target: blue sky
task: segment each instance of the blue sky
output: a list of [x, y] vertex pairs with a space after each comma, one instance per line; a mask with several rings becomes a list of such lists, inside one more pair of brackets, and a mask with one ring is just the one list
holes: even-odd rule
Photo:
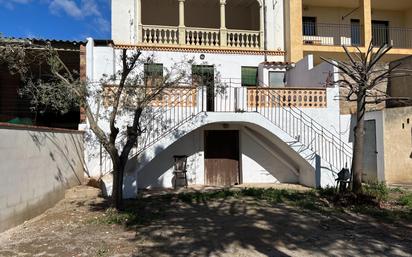
[[0, 0], [0, 32], [3, 36], [10, 37], [24, 37], [50, 39], [73, 40], [83, 40], [88, 37], [92, 37], [96, 39], [110, 39], [110, 0]]

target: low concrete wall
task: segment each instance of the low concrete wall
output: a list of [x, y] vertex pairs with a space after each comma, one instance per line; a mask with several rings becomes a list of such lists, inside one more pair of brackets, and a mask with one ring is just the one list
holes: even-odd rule
[[393, 183], [408, 183], [408, 184], [412, 183], [412, 107], [401, 107], [397, 108], [384, 109], [384, 144], [385, 152], [384, 150], [385, 170], [385, 181], [390, 184]]
[[64, 197], [64, 193], [66, 189], [82, 183], [84, 175], [84, 157], [83, 134], [77, 131], [10, 125], [0, 123], [0, 228], [0, 232], [17, 225], [40, 214], [55, 204]]

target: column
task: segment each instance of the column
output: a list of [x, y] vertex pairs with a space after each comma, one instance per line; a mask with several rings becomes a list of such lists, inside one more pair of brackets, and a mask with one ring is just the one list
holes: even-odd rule
[[371, 0], [359, 0], [360, 9], [361, 15], [361, 21], [363, 36], [364, 44], [367, 48], [368, 47], [372, 39], [372, 27]]
[[136, 34], [135, 37], [135, 44], [143, 42], [142, 41], [142, 32], [143, 34], [142, 27], [142, 15], [141, 4], [141, 0], [135, 0], [135, 20], [134, 24], [135, 28], [134, 30]]
[[262, 4], [260, 4], [260, 49], [263, 50], [264, 48], [265, 40], [264, 31], [265, 27], [264, 24], [265, 6]]
[[296, 62], [300, 61], [303, 57], [303, 40], [302, 17], [302, 0], [291, 0], [289, 1], [285, 1], [285, 32], [285, 43], [287, 54], [287, 61], [292, 62]]
[[226, 19], [226, 12], [225, 8], [226, 4], [226, 0], [220, 0], [220, 45], [223, 46], [227, 46], [227, 36]]
[[185, 0], [179, 0], [179, 18], [178, 37], [179, 43], [180, 45], [184, 45], [186, 42], [186, 36], [185, 17]]

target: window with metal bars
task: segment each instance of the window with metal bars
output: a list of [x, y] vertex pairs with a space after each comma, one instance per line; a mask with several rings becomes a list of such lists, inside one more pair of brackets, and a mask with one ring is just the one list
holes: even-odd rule
[[257, 67], [243, 67], [245, 66], [241, 67], [241, 82], [242, 86], [255, 86], [257, 85], [258, 69]]
[[144, 79], [147, 86], [156, 86], [160, 84], [158, 83], [162, 83], [163, 79], [163, 64], [155, 63], [145, 63], [144, 66]]

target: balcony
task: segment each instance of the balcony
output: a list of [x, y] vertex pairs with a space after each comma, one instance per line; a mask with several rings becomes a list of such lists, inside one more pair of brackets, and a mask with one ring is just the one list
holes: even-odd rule
[[412, 1], [408, 0], [383, 1], [381, 0], [359, 1], [340, 1], [318, 0], [302, 0], [302, 20], [303, 44], [308, 45], [331, 46], [364, 46], [372, 39], [375, 46], [385, 43], [392, 45], [396, 49], [412, 49]]
[[187, 0], [171, 1], [149, 0], [140, 0], [141, 19], [138, 26], [138, 42], [143, 45], [154, 46], [177, 46], [214, 49], [215, 48], [222, 48], [248, 50], [263, 50], [263, 9], [258, 0], [246, 0], [239, 2], [232, 0], [223, 1], [217, 0]]
[[306, 45], [315, 45], [338, 46], [359, 46], [363, 45], [363, 38], [362, 34], [363, 28], [360, 24], [353, 25], [339, 24], [307, 23], [303, 22], [303, 43]]
[[[364, 42], [362, 34], [363, 26], [359, 25], [331, 24], [323, 24], [303, 23], [303, 44], [308, 45], [331, 46], [363, 46]], [[385, 25], [376, 24], [372, 23], [372, 39], [375, 46], [381, 45], [385, 43], [391, 45], [395, 48], [408, 49], [412, 48], [412, 28], [392, 27]]]
[[220, 29], [202, 28], [185, 28], [185, 35], [183, 39], [179, 38], [179, 28], [171, 26], [143, 25], [142, 28], [142, 43], [149, 45], [172, 45], [200, 46], [212, 48], [215, 47], [225, 47], [245, 49], [258, 50], [262, 47], [259, 31], [245, 30], [229, 30], [225, 31], [226, 36], [224, 40], [221, 38], [225, 36]]
[[412, 49], [412, 28], [400, 28], [378, 25], [372, 25], [372, 38], [374, 45], [381, 45], [385, 43], [391, 45], [395, 48], [404, 49]]
[[168, 108], [172, 106], [176, 107], [191, 108], [198, 107], [205, 111], [220, 112], [236, 112], [255, 111], [256, 108], [276, 108], [295, 107], [304, 109], [309, 108], [318, 108], [322, 109], [327, 108], [327, 90], [324, 88], [279, 88], [257, 87], [238, 87], [226, 86], [222, 88], [216, 88], [211, 95], [210, 88], [190, 86], [179, 86], [173, 88], [167, 89], [156, 99], [151, 102], [152, 107]]

